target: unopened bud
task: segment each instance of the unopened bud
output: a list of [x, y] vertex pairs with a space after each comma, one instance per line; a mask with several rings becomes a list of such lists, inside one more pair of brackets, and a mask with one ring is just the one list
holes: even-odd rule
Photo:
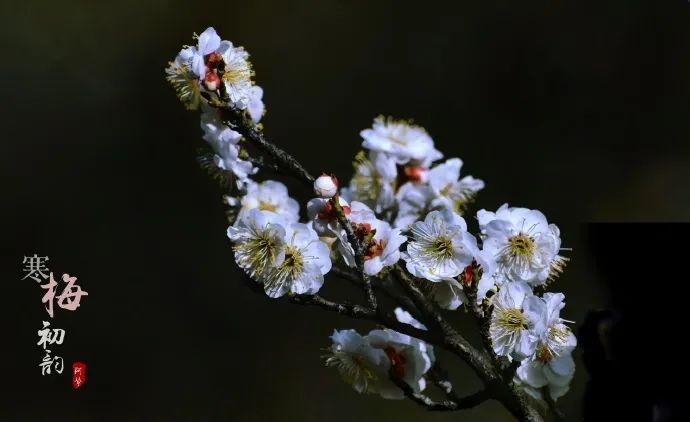
[[429, 171], [427, 168], [420, 166], [408, 166], [404, 168], [405, 174], [409, 180], [415, 183], [426, 183], [428, 179], [428, 175]]
[[317, 195], [322, 198], [330, 198], [337, 194], [338, 188], [338, 181], [335, 176], [322, 173], [322, 175], [317, 178], [314, 183], [314, 190]]
[[204, 84], [207, 90], [212, 91], [216, 91], [218, 88], [220, 84], [220, 79], [216, 73], [212, 71], [207, 71], [207, 72], [204, 79]]

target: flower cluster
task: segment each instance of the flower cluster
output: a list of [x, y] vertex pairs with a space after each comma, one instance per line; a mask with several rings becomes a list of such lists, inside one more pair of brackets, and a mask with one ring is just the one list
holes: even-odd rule
[[[344, 188], [333, 174], [322, 173], [316, 180], [307, 175], [316, 196], [306, 203], [307, 219], [300, 222], [300, 202], [290, 197], [286, 186], [278, 181], [252, 179], [264, 162], [252, 159], [241, 144], [247, 141], [223, 117], [226, 111], [241, 113], [255, 130], [264, 112], [263, 92], [252, 80], [253, 73], [245, 50], [221, 39], [211, 27], [198, 36], [198, 45], [184, 47], [167, 69], [168, 78], [186, 108], [200, 110], [203, 137], [214, 153], [214, 165], [237, 181], [223, 199], [234, 212], [226, 234], [232, 242], [235, 261], [251, 279], [262, 285], [268, 297], [315, 295], [324, 284], [324, 276], [334, 268], [361, 277], [364, 285], [381, 283], [405, 270], [426, 300], [445, 310], [466, 309], [489, 322], [483, 334], [492, 343], [494, 358], [520, 362], [513, 383], [538, 400], [547, 392], [554, 400], [566, 393], [574, 372], [572, 353], [577, 340], [560, 315], [565, 299], [562, 293], [543, 293], [544, 288], [561, 274], [568, 259], [561, 255], [560, 231], [540, 211], [503, 205], [496, 211], [477, 211], [478, 230], [472, 234], [464, 217], [485, 183], [471, 176], [461, 176], [462, 160], [454, 157], [439, 163], [443, 156], [426, 130], [408, 121], [377, 117], [372, 127], [361, 131], [363, 151], [355, 156], [353, 176]], [[434, 348], [421, 340], [391, 329], [377, 329], [363, 336], [352, 330], [335, 331], [326, 364], [336, 368], [357, 392], [377, 394], [385, 398], [403, 398], [404, 392], [393, 381], [402, 380], [417, 394], [426, 388], [425, 376], [435, 361]], [[415, 320], [407, 309], [397, 308], [394, 313], [400, 323], [423, 331], [434, 318]], [[370, 299], [371, 314], [381, 316], [375, 300]]]
[[263, 90], [252, 81], [253, 74], [248, 53], [241, 47], [234, 46], [232, 42], [220, 39], [215, 30], [212, 26], [197, 37], [198, 44], [194, 46], [184, 46], [166, 69], [167, 78], [178, 94], [178, 97], [187, 109], [194, 110], [201, 109], [201, 127], [204, 133], [203, 138], [215, 152], [214, 162], [219, 168], [233, 173], [239, 187], [243, 186], [249, 175], [256, 173], [257, 169], [248, 160], [243, 160], [239, 143], [242, 139], [241, 135], [224, 125], [219, 112], [207, 104], [205, 98], [211, 95], [227, 98], [232, 106], [246, 111], [255, 123], [259, 123], [264, 113]]
[[463, 162], [458, 158], [452, 158], [443, 163], [432, 166], [434, 162], [443, 158], [443, 154], [435, 148], [433, 140], [424, 128], [405, 121], [381, 117], [376, 117], [372, 128], [361, 131], [362, 147], [368, 150], [368, 154], [362, 153], [357, 155], [354, 163], [355, 173], [348, 188], [343, 188], [341, 195], [347, 199], [363, 202], [379, 214], [389, 217], [395, 227], [405, 229], [430, 211], [447, 209], [461, 214], [474, 199], [479, 191], [484, 188], [484, 182], [471, 176], [459, 177]]

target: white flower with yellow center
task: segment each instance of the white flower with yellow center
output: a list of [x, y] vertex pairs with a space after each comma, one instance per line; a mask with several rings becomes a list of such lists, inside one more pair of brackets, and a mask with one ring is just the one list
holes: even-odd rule
[[561, 243], [559, 229], [553, 224], [549, 224], [541, 212], [524, 208], [512, 208], [505, 204], [494, 213], [483, 210], [476, 213], [483, 236], [483, 250], [493, 255], [497, 265], [497, 269], [508, 281], [522, 281], [534, 286], [542, 284], [559, 273], [565, 264], [565, 259], [558, 255]]
[[484, 188], [484, 182], [471, 176], [466, 176], [460, 180], [460, 172], [463, 162], [458, 158], [448, 159], [445, 163], [433, 167], [429, 172], [428, 182], [435, 195], [431, 203], [431, 208], [448, 208], [459, 213], [463, 211], [468, 204], [472, 202], [479, 191]]
[[269, 297], [276, 298], [288, 293], [295, 294], [315, 294], [322, 287], [324, 280], [324, 275], [330, 271], [331, 267], [330, 251], [326, 244], [320, 241], [315, 231], [308, 224], [294, 223], [286, 226], [285, 235], [284, 257], [281, 262], [277, 263], [264, 273], [262, 279], [266, 293]]
[[490, 321], [489, 333], [495, 353], [499, 356], [514, 356], [520, 358], [531, 355], [535, 350], [538, 337], [533, 333], [542, 331], [545, 311], [541, 299], [533, 295], [531, 289], [527, 284], [520, 282], [508, 282], [501, 287], [493, 304], [493, 309]]
[[206, 75], [207, 68], [205, 62], [208, 55], [214, 53], [219, 48], [221, 41], [214, 28], [208, 27], [202, 34], [198, 36], [198, 42], [196, 46], [185, 46], [178, 54], [174, 62], [171, 62], [166, 70], [168, 80], [177, 92], [179, 98], [188, 109], [197, 109], [201, 101], [200, 93], [203, 88], [202, 82]]
[[377, 394], [386, 399], [404, 399], [405, 395], [390, 378], [391, 376], [399, 378], [405, 382], [416, 392], [422, 392], [426, 386], [424, 376], [431, 368], [435, 361], [435, 357], [433, 347], [419, 340], [392, 330], [383, 330], [374, 330], [365, 336], [361, 336], [354, 330], [335, 331], [331, 338], [333, 343], [325, 359], [326, 365], [337, 369], [344, 380], [360, 393], [366, 393]]
[[406, 395], [388, 378], [392, 376], [401, 379], [405, 382], [416, 392], [420, 392], [426, 389], [426, 382], [424, 375], [433, 367], [435, 359], [434, 347], [420, 340], [390, 329], [372, 330], [365, 338], [372, 347], [383, 351], [388, 359], [388, 365], [378, 368], [387, 371], [380, 375], [386, 376], [379, 381], [378, 392], [385, 399], [403, 399]]
[[214, 162], [219, 168], [233, 173], [236, 177], [236, 183], [239, 188], [242, 188], [249, 180], [249, 175], [255, 174], [258, 170], [250, 162], [239, 158], [239, 150], [238, 146], [230, 143], [223, 143], [220, 147], [217, 153], [214, 157]]
[[278, 214], [253, 209], [243, 216], [235, 226], [230, 226], [227, 230], [227, 235], [232, 240], [236, 263], [255, 281], [262, 282], [264, 274], [274, 266], [279, 264], [283, 261], [285, 254], [285, 221]]
[[252, 99], [256, 99], [257, 92], [253, 92], [253, 86], [252, 79], [253, 73], [249, 59], [249, 54], [241, 47], [235, 47], [232, 42], [223, 40], [219, 46], [217, 52], [223, 58], [222, 73], [221, 78], [231, 102], [237, 107], [242, 110], [247, 109]]
[[238, 220], [248, 213], [253, 209], [257, 209], [277, 214], [283, 217], [288, 224], [295, 223], [299, 221], [299, 206], [298, 202], [289, 196], [287, 188], [283, 183], [276, 181], [270, 180], [259, 183], [254, 182], [250, 180], [246, 186], [247, 192], [240, 200], [241, 207], [238, 214]]
[[422, 222], [416, 222], [409, 228], [413, 239], [408, 244], [406, 253], [402, 254], [408, 270], [412, 275], [434, 282], [439, 282], [445, 280], [451, 280], [459, 275], [465, 267], [471, 264], [478, 250], [474, 236], [467, 232], [467, 227], [463, 218], [449, 210], [431, 211]]
[[349, 201], [359, 201], [374, 209], [377, 213], [381, 213], [391, 208], [395, 203], [395, 196], [394, 189], [397, 176], [397, 172], [395, 160], [385, 154], [372, 151], [367, 156], [361, 151], [355, 158], [355, 173], [350, 182], [349, 188], [342, 188], [342, 195]]
[[387, 356], [383, 350], [373, 348], [367, 340], [353, 329], [339, 331], [335, 330], [331, 338], [333, 343], [325, 359], [326, 366], [336, 368], [345, 382], [351, 385], [357, 392], [374, 394], [378, 392], [379, 383], [383, 380], [387, 380], [388, 376], [385, 372], [389, 365]]
[[379, 116], [374, 121], [372, 129], [364, 129], [360, 134], [364, 140], [362, 146], [370, 150], [385, 153], [395, 159], [398, 164], [406, 164], [411, 162], [428, 168], [434, 160], [442, 159], [442, 153], [435, 149], [433, 140], [423, 128], [402, 120], [396, 120]]
[[516, 373], [516, 381], [523, 386], [526, 392], [536, 398], [542, 398], [542, 390], [547, 387], [551, 398], [555, 400], [566, 393], [569, 388], [569, 384], [573, 377], [575, 368], [572, 352], [577, 343], [575, 336], [560, 317], [560, 311], [564, 306], [564, 295], [560, 293], [545, 293], [542, 301], [544, 309], [544, 327], [538, 334], [538, 340], [533, 355], [523, 360]]

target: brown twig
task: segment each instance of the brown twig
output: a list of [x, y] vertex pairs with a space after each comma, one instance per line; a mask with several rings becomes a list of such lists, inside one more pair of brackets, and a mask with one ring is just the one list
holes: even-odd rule
[[439, 401], [435, 401], [421, 392], [417, 392], [408, 384], [393, 373], [392, 367], [389, 376], [392, 382], [401, 389], [407, 398], [424, 407], [431, 411], [455, 411], [475, 407], [490, 398], [490, 394], [488, 390], [481, 390], [471, 395], [461, 398], [456, 398]]

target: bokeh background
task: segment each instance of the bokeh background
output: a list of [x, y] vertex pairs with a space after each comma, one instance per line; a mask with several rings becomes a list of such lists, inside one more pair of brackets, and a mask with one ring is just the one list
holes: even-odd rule
[[[441, 151], [465, 160], [463, 172], [487, 181], [476, 206], [493, 210], [505, 202], [540, 209], [561, 228], [564, 245], [573, 248], [571, 265], [555, 287], [568, 295], [564, 317], [581, 322], [589, 310], [605, 307], [610, 300], [606, 283], [593, 269], [583, 237], [583, 224], [590, 221], [686, 221], [690, 212], [690, 4], [686, 1], [583, 0], [410, 2], [404, 1], [44, 1], [25, 0], [0, 5], [2, 60], [2, 132], [0, 178], [3, 188], [3, 283], [10, 288], [3, 309], [8, 312], [2, 360], [6, 404], [0, 407], [3, 420], [231, 420], [304, 421], [395, 420], [399, 421], [510, 420], [508, 414], [494, 401], [462, 414], [430, 414], [412, 404], [357, 395], [320, 361], [333, 328], [371, 328], [366, 324], [260, 296], [251, 291], [231, 262], [219, 190], [196, 165], [195, 152], [202, 143], [197, 114], [184, 111], [164, 79], [164, 66], [192, 36], [212, 24], [223, 37], [247, 47], [269, 111], [264, 121], [267, 137], [291, 152], [315, 173], [327, 169], [347, 180], [360, 142], [359, 133], [378, 113], [412, 119], [427, 128]], [[88, 294], [77, 313], [58, 310], [52, 325], [68, 330], [64, 345], [54, 349], [68, 361], [87, 361], [89, 380], [83, 389], [72, 392], [68, 375], [41, 377], [36, 333], [46, 315], [40, 302], [41, 288], [22, 278], [22, 256], [35, 253], [49, 256], [52, 271], [75, 274]], [[578, 417], [587, 374], [581, 364], [569, 394], [561, 400], [570, 420]], [[459, 391], [471, 392], [479, 383], [462, 364], [452, 364]], [[333, 279], [323, 293], [339, 298], [347, 288]], [[305, 201], [310, 193], [296, 189], [293, 195]], [[452, 316], [463, 327], [463, 314]]]

